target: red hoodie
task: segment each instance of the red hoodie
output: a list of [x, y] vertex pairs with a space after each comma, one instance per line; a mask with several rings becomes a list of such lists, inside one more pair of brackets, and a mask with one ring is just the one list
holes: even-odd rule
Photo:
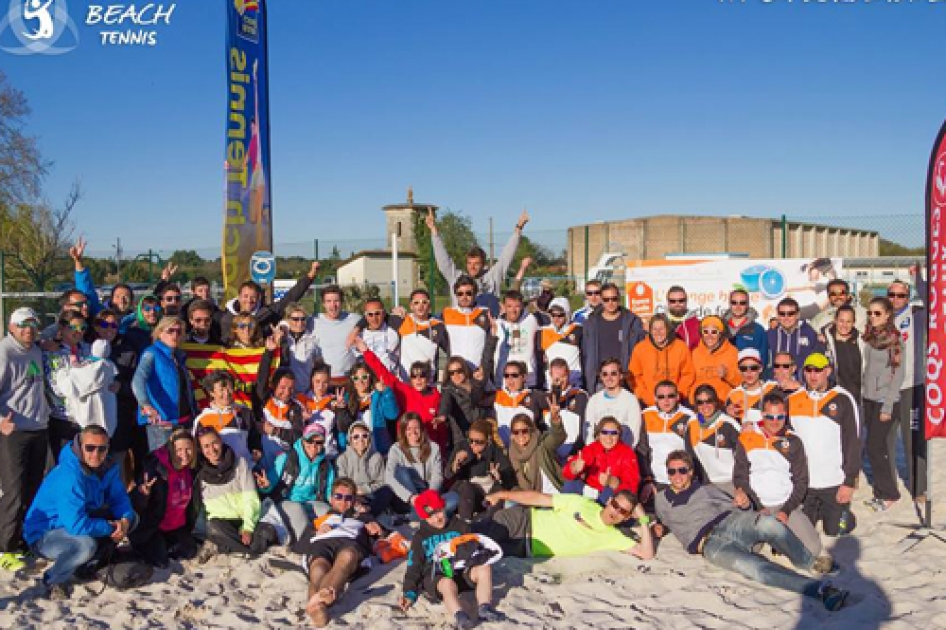
[[439, 446], [443, 457], [449, 454], [448, 445], [448, 427], [445, 421], [434, 427], [433, 420], [438, 414], [440, 405], [441, 393], [436, 387], [429, 386], [423, 391], [418, 391], [408, 383], [404, 383], [388, 370], [371, 350], [366, 350], [363, 354], [363, 358], [368, 366], [384, 384], [394, 390], [398, 405], [402, 413], [411, 412], [417, 413], [427, 431], [429, 438]]
[[[611, 475], [619, 478], [620, 484], [615, 492], [626, 489], [637, 493], [640, 480], [640, 474], [637, 456], [632, 448], [623, 442], [618, 442], [615, 447], [607, 452], [598, 440], [582, 448], [580, 455], [585, 462], [585, 467], [581, 474], [586, 484], [601, 492], [602, 488], [599, 478], [600, 473], [610, 471]], [[566, 480], [573, 480], [579, 478], [572, 472], [571, 463], [579, 457], [575, 455], [568, 459], [563, 469], [563, 475]]]

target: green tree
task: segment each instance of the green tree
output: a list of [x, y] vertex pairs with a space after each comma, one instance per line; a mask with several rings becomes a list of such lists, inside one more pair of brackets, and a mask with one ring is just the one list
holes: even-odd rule
[[910, 248], [886, 239], [880, 239], [879, 244], [879, 256], [925, 256], [926, 251], [925, 247], [918, 247]]
[[[471, 248], [479, 245], [472, 229], [471, 218], [448, 209], [437, 216], [437, 228], [447, 250], [455, 265], [461, 270], [465, 268], [466, 254]], [[430, 287], [430, 273], [432, 265], [435, 272], [436, 290], [438, 294], [447, 294], [450, 290], [433, 260], [433, 251], [430, 231], [426, 224], [426, 215], [418, 214], [415, 219], [414, 232], [421, 280], [426, 286]]]
[[193, 268], [202, 266], [205, 261], [195, 250], [175, 250], [170, 257], [169, 261], [181, 268]]

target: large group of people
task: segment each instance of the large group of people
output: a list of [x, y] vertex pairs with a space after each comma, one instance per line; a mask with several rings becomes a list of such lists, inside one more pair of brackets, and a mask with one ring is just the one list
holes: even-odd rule
[[[924, 461], [910, 433], [912, 392], [922, 371], [922, 308], [910, 303], [911, 285], [900, 280], [862, 309], [842, 279], [828, 283], [829, 306], [805, 322], [794, 298], [781, 299], [773, 327], [760, 325], [747, 290], [732, 290], [725, 313], [696, 317], [683, 286], [668, 290], [664, 307], [646, 322], [625, 307], [619, 286], [589, 280], [584, 287], [585, 305], [573, 311], [565, 297], [531, 300], [504, 285], [528, 216], [524, 212], [497, 263], [487, 269], [485, 252], [472, 249], [461, 272], [448, 257], [432, 216], [428, 218], [436, 260], [454, 290], [452, 304], [434, 315], [427, 290], [414, 290], [406, 308], [368, 299], [360, 313], [345, 311], [343, 288], [325, 285], [318, 294], [319, 312], [312, 315], [300, 302], [318, 275], [317, 262], [282, 299], [267, 304], [262, 287], [247, 281], [227, 304], [214, 303], [207, 280], [193, 280], [188, 302], [169, 265], [153, 292], [136, 299], [130, 287], [118, 284], [102, 302], [83, 262], [83, 242], [72, 248], [77, 287], [64, 294], [57, 323], [43, 330], [39, 316], [27, 307], [12, 312], [0, 351], [0, 568], [14, 572], [36, 555], [52, 561], [41, 580], [51, 598], [69, 598], [71, 581], [106, 561], [115, 548], [129, 548], [148, 564], [163, 568], [173, 561], [207, 562], [217, 554], [258, 555], [281, 543], [299, 554], [309, 579], [306, 611], [320, 627], [379, 541], [413, 523], [400, 606], [407, 611], [422, 593], [443, 603], [459, 628], [475, 623], [458, 603], [461, 591], [474, 591], [482, 621], [504, 618], [493, 604], [490, 550], [526, 557], [617, 551], [645, 560], [655, 557], [659, 539], [671, 533], [686, 551], [757, 581], [817, 598], [830, 610], [841, 608], [847, 596], [825, 577], [840, 569], [825, 550], [822, 537], [848, 534], [855, 526], [852, 496], [867, 462], [873, 493], [866, 507], [885, 512], [900, 499], [895, 454], [898, 423], [911, 461]], [[221, 369], [193, 384], [183, 344], [259, 350], [259, 370], [247, 404], [237, 403], [236, 388], [245, 384]], [[915, 500], [924, 500], [924, 470], [913, 465], [906, 485]], [[796, 571], [768, 560], [759, 550], [763, 543], [789, 558]], [[442, 561], [444, 544], [466, 560], [454, 571]]]

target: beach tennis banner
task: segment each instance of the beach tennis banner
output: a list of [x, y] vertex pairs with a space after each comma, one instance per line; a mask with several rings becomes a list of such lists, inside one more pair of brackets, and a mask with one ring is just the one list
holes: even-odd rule
[[946, 166], [946, 122], [938, 134], [932, 153], [928, 173], [926, 196], [927, 233], [928, 313], [925, 410], [925, 435], [927, 439], [946, 437], [946, 422], [944, 416], [944, 397], [946, 393], [946, 320], [946, 236]]
[[817, 259], [677, 259], [628, 261], [626, 272], [626, 305], [633, 312], [646, 320], [656, 313], [666, 312], [666, 293], [673, 285], [685, 286], [691, 312], [701, 317], [710, 314], [720, 315], [729, 308], [728, 296], [731, 289], [742, 288], [749, 292], [751, 306], [758, 312], [760, 325], [766, 327], [770, 318], [775, 316], [777, 304], [782, 298], [791, 297], [798, 301], [805, 319], [812, 316], [827, 306], [827, 282], [841, 275], [843, 261], [839, 258], [821, 258]]
[[251, 258], [256, 251], [272, 251], [272, 235], [269, 116], [266, 17], [266, 0], [227, 0], [226, 68], [227, 98], [225, 157], [225, 210], [222, 253], [222, 266], [226, 298], [234, 297], [240, 285], [250, 279]]
[[[265, 349], [240, 349], [186, 342], [179, 346], [187, 355], [186, 366], [199, 408], [204, 410], [209, 404], [209, 398], [201, 384], [205, 376], [214, 370], [223, 370], [229, 372], [235, 379], [235, 401], [252, 409], [252, 392], [256, 385], [260, 362]], [[279, 349], [276, 350], [270, 371], [270, 377], [278, 363]]]

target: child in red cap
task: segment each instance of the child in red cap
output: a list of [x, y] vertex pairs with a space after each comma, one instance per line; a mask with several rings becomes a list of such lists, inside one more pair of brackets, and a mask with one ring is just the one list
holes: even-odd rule
[[422, 523], [413, 538], [408, 558], [400, 607], [406, 612], [416, 601], [421, 588], [434, 601], [442, 600], [448, 611], [454, 615], [456, 628], [472, 628], [476, 623], [460, 608], [459, 592], [475, 590], [480, 621], [502, 621], [506, 617], [491, 605], [492, 585], [491, 565], [483, 564], [455, 572], [446, 560], [443, 565], [434, 561], [434, 552], [440, 544], [471, 533], [469, 524], [455, 515], [448, 521], [446, 513], [446, 504], [442, 496], [434, 490], [426, 490], [415, 498], [414, 507]]

